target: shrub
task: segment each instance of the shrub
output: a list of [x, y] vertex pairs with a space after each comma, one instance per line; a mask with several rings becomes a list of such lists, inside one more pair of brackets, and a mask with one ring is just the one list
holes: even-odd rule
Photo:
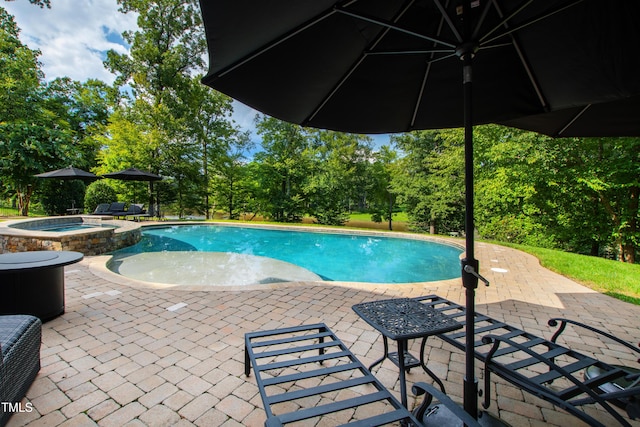
[[40, 183], [39, 194], [39, 200], [46, 215], [63, 215], [68, 213], [66, 209], [73, 208], [83, 209], [83, 200], [85, 192], [85, 186], [82, 181], [76, 180], [63, 181], [50, 179]]
[[524, 216], [506, 215], [508, 216], [494, 218], [491, 222], [483, 225], [478, 224], [478, 229], [482, 237], [486, 239], [517, 244], [521, 244], [538, 247], [549, 248], [553, 248], [557, 247], [554, 236], [545, 229], [543, 225], [539, 224]]
[[117, 201], [117, 193], [113, 188], [103, 181], [96, 181], [89, 185], [86, 190], [84, 205], [87, 213], [93, 212], [100, 203], [111, 203]]

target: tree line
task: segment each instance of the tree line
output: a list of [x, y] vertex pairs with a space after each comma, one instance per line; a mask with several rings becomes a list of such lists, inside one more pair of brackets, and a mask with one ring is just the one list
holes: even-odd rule
[[[117, 76], [113, 86], [97, 80], [78, 82], [64, 77], [46, 82], [38, 59], [40, 52], [28, 48], [19, 39], [19, 29], [12, 16], [0, 7], [0, 185], [4, 199], [12, 199], [26, 216], [32, 198], [51, 214], [62, 213], [71, 200], [82, 201], [83, 183], [42, 182], [34, 174], [71, 165], [102, 174], [133, 166], [166, 177], [151, 190], [141, 184], [109, 181], [121, 201], [144, 201], [150, 207], [159, 203], [177, 215], [223, 213], [232, 220], [243, 214], [260, 215], [275, 221], [296, 222], [307, 216], [322, 224], [343, 225], [352, 211], [369, 212], [375, 221], [386, 221], [392, 229], [394, 212], [406, 211], [414, 230], [434, 233], [467, 232], [464, 228], [463, 137], [460, 130], [419, 131], [392, 136], [389, 146], [373, 147], [371, 137], [305, 128], [260, 115], [255, 122], [259, 142], [232, 121], [232, 99], [199, 83], [205, 68], [206, 41], [196, 0], [118, 0], [122, 13], [137, 12], [139, 30], [122, 35], [131, 48], [127, 55], [108, 51], [104, 66]], [[533, 133], [488, 124], [475, 128], [476, 230], [483, 238], [547, 247], [635, 262], [639, 244], [638, 221], [640, 138], [553, 139]], [[33, 4], [49, 7], [49, 1], [37, 1]]]

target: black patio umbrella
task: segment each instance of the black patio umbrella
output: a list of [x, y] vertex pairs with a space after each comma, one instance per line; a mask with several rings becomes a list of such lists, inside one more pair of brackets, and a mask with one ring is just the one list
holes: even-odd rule
[[502, 124], [523, 129], [531, 130], [555, 137], [621, 137], [638, 135], [640, 124], [640, 96], [635, 96], [614, 101], [595, 104], [588, 104], [578, 107], [569, 108], [507, 121]]
[[[104, 174], [103, 177], [108, 178], [129, 181], [145, 181], [149, 182], [149, 192], [151, 199], [149, 202], [150, 209], [154, 212], [160, 208], [154, 206], [153, 193], [153, 182], [164, 179], [159, 175], [147, 172], [132, 167], [116, 172]], [[134, 199], [136, 196], [134, 187], [134, 189]]]
[[121, 171], [110, 173], [104, 174], [103, 177], [121, 180], [140, 181], [155, 181], [162, 180], [162, 176], [148, 172], [143, 171], [133, 167]]
[[[384, 133], [455, 127], [465, 127], [466, 257], [462, 262], [462, 277], [466, 293], [466, 373], [464, 388], [464, 409], [475, 417], [477, 409], [477, 387], [474, 375], [473, 336], [474, 297], [479, 277], [473, 237], [473, 124], [506, 123], [555, 134], [558, 122], [576, 117], [581, 110], [603, 107], [604, 112], [640, 95], [639, 55], [635, 54], [640, 36], [640, 2], [624, 0], [300, 0], [239, 0], [231, 2], [200, 0], [209, 50], [210, 69], [202, 82], [266, 114], [301, 125], [357, 133]], [[640, 124], [633, 110], [621, 109], [625, 117], [634, 119], [623, 132], [629, 136], [640, 135]], [[597, 133], [616, 135], [620, 132], [614, 121], [601, 120]]]
[[72, 166], [35, 175], [35, 176], [39, 178], [59, 179], [66, 180], [72, 180], [76, 179], [88, 181], [98, 180], [100, 178], [94, 174]]

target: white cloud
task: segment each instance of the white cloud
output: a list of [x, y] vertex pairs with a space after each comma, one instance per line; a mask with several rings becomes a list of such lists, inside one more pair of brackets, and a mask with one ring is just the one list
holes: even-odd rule
[[[116, 0], [51, 0], [51, 9], [37, 7], [24, 0], [7, 1], [0, 0], [0, 5], [15, 17], [16, 22], [21, 31], [20, 39], [32, 49], [39, 49], [42, 53], [39, 59], [47, 81], [52, 80], [58, 77], [66, 77], [83, 82], [90, 78], [98, 79], [110, 84], [114, 81], [115, 76], [105, 69], [103, 63], [107, 51], [112, 49], [119, 53], [127, 53], [128, 48], [120, 35], [125, 31], [135, 31], [137, 15], [132, 13], [124, 14], [118, 11], [119, 7]], [[241, 129], [250, 130], [254, 141], [258, 141], [260, 137], [256, 134], [254, 119], [257, 112], [235, 100], [233, 118]], [[372, 135], [376, 147], [389, 142], [388, 135]]]
[[130, 13], [126, 14], [119, 12], [116, 0], [53, 0], [51, 9], [42, 9], [31, 4], [26, 0], [18, 0], [9, 2], [3, 1], [0, 5], [15, 17], [16, 22], [21, 31], [21, 40], [32, 49], [39, 49], [42, 53], [40, 59], [46, 80], [66, 76], [79, 81], [85, 81], [89, 78], [96, 78], [111, 84], [116, 77], [103, 67], [106, 51], [112, 49], [120, 53], [126, 53], [127, 49], [119, 34], [126, 30], [136, 30], [136, 16]]

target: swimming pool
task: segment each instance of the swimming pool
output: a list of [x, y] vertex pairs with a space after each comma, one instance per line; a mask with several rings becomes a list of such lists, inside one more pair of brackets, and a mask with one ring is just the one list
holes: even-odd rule
[[177, 225], [179, 226], [145, 227], [139, 244], [114, 252], [108, 267], [113, 271], [135, 279], [165, 283], [188, 284], [249, 284], [307, 280], [383, 283], [410, 283], [452, 279], [460, 276], [459, 257], [462, 250], [456, 246], [415, 239], [389, 237], [377, 235], [281, 230], [247, 227], [208, 225]]

